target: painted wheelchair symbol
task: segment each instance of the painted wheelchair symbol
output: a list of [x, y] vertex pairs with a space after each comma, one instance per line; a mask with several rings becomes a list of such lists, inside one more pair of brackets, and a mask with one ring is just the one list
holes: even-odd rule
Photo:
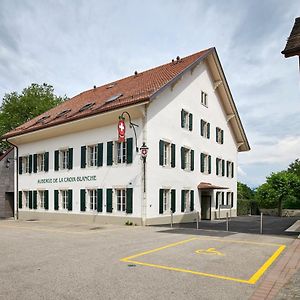
[[200, 249], [195, 251], [196, 254], [203, 254], [212, 255], [225, 256], [225, 254], [224, 254], [219, 251], [218, 251], [214, 248], [207, 248], [209, 249], [204, 250], [206, 249]]

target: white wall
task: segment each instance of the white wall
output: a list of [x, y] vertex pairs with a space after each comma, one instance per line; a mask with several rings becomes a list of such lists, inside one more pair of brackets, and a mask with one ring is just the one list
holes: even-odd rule
[[[88, 213], [86, 212], [80, 212], [80, 189], [84, 189], [103, 188], [103, 213], [98, 214], [111, 215], [111, 213], [106, 213], [106, 188], [122, 187], [134, 189], [133, 198], [133, 213], [127, 216], [137, 217], [141, 217], [141, 183], [140, 176], [142, 169], [142, 163], [139, 155], [135, 150], [135, 141], [133, 132], [128, 125], [126, 138], [133, 137], [133, 164], [122, 164], [110, 166], [106, 166], [107, 148], [107, 141], [117, 140], [117, 119], [115, 124], [104, 127], [44, 140], [37, 142], [25, 144], [19, 146], [19, 156], [24, 156], [45, 151], [49, 151], [49, 172], [42, 172], [19, 175], [19, 190], [33, 190], [44, 189], [49, 190], [49, 212], [54, 212], [54, 194], [54, 190], [69, 189], [73, 189], [73, 209], [71, 213]], [[96, 144], [103, 143], [103, 167], [91, 167], [81, 168], [81, 146]], [[54, 151], [60, 149], [69, 147], [73, 148], [73, 170], [64, 170], [54, 171]], [[50, 183], [38, 184], [38, 179], [46, 178], [57, 178], [77, 176], [89, 176], [97, 175], [97, 181], [84, 182]], [[142, 133], [141, 119], [136, 119], [132, 121], [139, 125], [137, 129], [138, 140], [138, 144], [141, 145], [141, 131]], [[113, 215], [119, 214], [123, 216], [127, 214], [118, 212], [114, 208]], [[60, 210], [55, 212], [63, 212]]]
[[[147, 160], [147, 218], [158, 217], [159, 207], [159, 188], [170, 187], [176, 190], [176, 214], [181, 214], [181, 189], [193, 189], [195, 192], [195, 209], [200, 211], [200, 201], [197, 186], [200, 182], [208, 182], [215, 185], [228, 187], [228, 191], [234, 191], [234, 208], [236, 208], [236, 175], [237, 149], [232, 132], [228, 124], [219, 98], [213, 87], [213, 83], [209, 74], [205, 63], [200, 63], [193, 72], [187, 72], [171, 91], [170, 87], [161, 94], [149, 105], [147, 113], [147, 142], [149, 149], [149, 154]], [[159, 166], [159, 139], [166, 139], [176, 144], [176, 169]], [[195, 150], [195, 170], [189, 172], [181, 169], [181, 157], [180, 150], [181, 146], [188, 146]], [[235, 170], [233, 179], [216, 175], [216, 157], [234, 162]], [[212, 157], [212, 174], [206, 175], [200, 172], [200, 152], [208, 152]], [[193, 114], [193, 130], [191, 131], [181, 128], [181, 110], [183, 109]], [[200, 122], [201, 118], [210, 122], [210, 139], [203, 138], [200, 133]], [[217, 126], [224, 130], [224, 144], [218, 144], [215, 140], [215, 132]], [[201, 105], [201, 90], [208, 94], [208, 107]], [[214, 210], [215, 204], [214, 199], [212, 199], [212, 211]]]

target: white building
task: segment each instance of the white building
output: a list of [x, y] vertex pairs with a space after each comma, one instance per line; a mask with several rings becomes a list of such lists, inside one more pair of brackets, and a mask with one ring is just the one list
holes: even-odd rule
[[[19, 218], [28, 218], [84, 221], [93, 221], [101, 223], [124, 223], [128, 221], [137, 224], [157, 224], [170, 222], [170, 209], [174, 212], [174, 222], [189, 222], [195, 220], [195, 214], [198, 210], [202, 219], [215, 219], [219, 212], [223, 218], [229, 211], [232, 216], [236, 216], [237, 176], [237, 152], [250, 150], [249, 145], [219, 60], [214, 47], [181, 59], [178, 57], [170, 63], [131, 76], [84, 92], [6, 134], [3, 138], [17, 146], [16, 170], [15, 205]], [[124, 113], [126, 128], [126, 142], [119, 144], [117, 126], [120, 115], [126, 111], [130, 115], [136, 131], [136, 140], [133, 128], [130, 128], [128, 115]], [[139, 149], [144, 142], [149, 148], [147, 160], [144, 166]]]

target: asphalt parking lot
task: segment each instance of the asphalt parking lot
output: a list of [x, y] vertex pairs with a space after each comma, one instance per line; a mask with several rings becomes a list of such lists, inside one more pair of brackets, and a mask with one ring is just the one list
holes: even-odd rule
[[203, 230], [189, 230], [185, 233], [169, 232], [163, 228], [155, 227], [98, 226], [61, 223], [2, 221], [0, 225], [0, 299], [133, 299], [248, 299], [259, 283], [289, 246], [293, 240], [289, 237], [256, 235], [252, 234], [215, 232]]

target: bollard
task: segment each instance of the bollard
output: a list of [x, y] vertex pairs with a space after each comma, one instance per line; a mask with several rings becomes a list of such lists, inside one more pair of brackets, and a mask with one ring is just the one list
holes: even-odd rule
[[228, 212], [226, 212], [226, 231], [229, 231], [229, 225]]
[[260, 234], [263, 234], [263, 213], [261, 213], [260, 224]]
[[172, 229], [173, 227], [173, 212], [171, 209], [170, 213], [171, 211], [171, 223], [170, 224]]
[[199, 228], [199, 222], [200, 216], [199, 215], [199, 211], [197, 211], [197, 231]]

